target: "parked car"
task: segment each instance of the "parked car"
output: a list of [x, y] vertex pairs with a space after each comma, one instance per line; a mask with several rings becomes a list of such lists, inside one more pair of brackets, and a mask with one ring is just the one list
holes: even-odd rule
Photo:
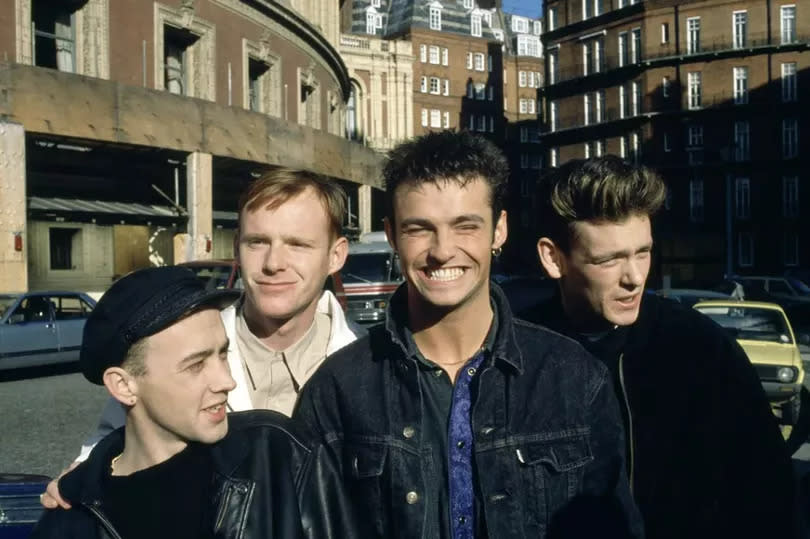
[[0, 370], [78, 361], [85, 321], [96, 304], [95, 300], [83, 293], [66, 291], [43, 291], [18, 294], [0, 294]]
[[4, 539], [24, 539], [29, 537], [35, 524], [39, 519], [43, 510], [39, 500], [39, 495], [45, 491], [47, 485], [51, 478], [46, 476], [36, 475], [0, 473], [0, 536]]
[[[234, 259], [217, 259], [213, 260], [197, 260], [177, 264], [180, 266], [187, 267], [196, 273], [198, 277], [205, 283], [207, 289], [213, 289], [230, 288], [243, 289], [238, 265]], [[347, 301], [340, 274], [329, 275], [325, 283], [324, 290], [329, 290], [335, 295], [343, 310], [347, 311]]]
[[720, 299], [728, 300], [731, 296], [727, 293], [710, 290], [681, 288], [672, 288], [670, 289], [660, 289], [656, 291], [657, 295], [676, 301], [688, 307], [693, 307], [696, 303], [707, 300]]
[[801, 406], [800, 394], [805, 375], [797, 341], [789, 321], [782, 308], [778, 305], [770, 303], [743, 301], [724, 301], [715, 300], [696, 303], [693, 307], [723, 327], [741, 346], [758, 373], [764, 389], [773, 407], [778, 410], [777, 416], [782, 424], [793, 425], [797, 422]]
[[787, 305], [798, 303], [810, 303], [810, 287], [802, 281], [794, 277], [782, 276], [735, 276], [731, 278], [742, 285], [746, 300], [766, 301], [780, 304], [783, 308]]
[[364, 324], [373, 324], [384, 320], [389, 298], [403, 280], [397, 256], [385, 239], [384, 233], [375, 232], [361, 236], [360, 242], [350, 244], [347, 260], [340, 272], [347, 299], [347, 317], [354, 322]]

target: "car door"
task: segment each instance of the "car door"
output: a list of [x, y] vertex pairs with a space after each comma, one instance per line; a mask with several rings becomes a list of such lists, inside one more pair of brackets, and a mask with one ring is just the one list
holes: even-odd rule
[[58, 361], [59, 349], [58, 336], [53, 317], [53, 307], [48, 297], [41, 295], [31, 295], [23, 298], [8, 318], [2, 329], [3, 333], [2, 368], [16, 368], [46, 364]]
[[77, 361], [81, 346], [84, 326], [87, 318], [94, 307], [78, 294], [60, 294], [51, 296], [50, 300], [55, 309], [54, 317], [59, 343], [60, 357], [62, 361]]

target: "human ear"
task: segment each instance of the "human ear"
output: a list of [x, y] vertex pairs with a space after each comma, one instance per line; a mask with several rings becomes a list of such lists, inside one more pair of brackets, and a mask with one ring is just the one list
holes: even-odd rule
[[344, 266], [348, 253], [348, 241], [345, 237], [341, 236], [334, 241], [330, 247], [329, 260], [329, 275], [337, 272]]
[[508, 235], [508, 228], [507, 211], [502, 210], [495, 224], [494, 229], [492, 249], [499, 249], [506, 242]]
[[541, 237], [537, 243], [537, 251], [541, 264], [548, 275], [554, 279], [559, 279], [565, 274], [565, 263], [563, 254], [559, 248], [549, 237]]
[[138, 397], [137, 383], [132, 375], [124, 369], [120, 367], [109, 367], [103, 374], [103, 382], [108, 391], [117, 401], [126, 406], [135, 406]]

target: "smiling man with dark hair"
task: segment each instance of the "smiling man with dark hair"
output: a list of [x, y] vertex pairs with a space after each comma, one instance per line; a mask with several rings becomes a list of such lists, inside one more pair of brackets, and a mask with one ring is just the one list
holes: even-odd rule
[[541, 179], [537, 195], [540, 236], [536, 246], [546, 274], [559, 282], [559, 295], [519, 315], [577, 340], [609, 367], [626, 429], [629, 480], [644, 519], [647, 536], [653, 539], [793, 537], [794, 515], [791, 463], [757, 375], [739, 345], [710, 320], [689, 308], [643, 292], [651, 263], [653, 243], [651, 220], [666, 198], [664, 182], [650, 169], [630, 164], [613, 155], [568, 163]]
[[508, 171], [505, 158], [489, 141], [466, 132], [432, 133], [400, 145], [390, 153], [385, 173], [389, 211], [386, 221], [387, 238], [398, 254], [406, 281], [390, 300], [386, 322], [371, 329], [370, 334], [333, 355], [304, 387], [295, 414], [334, 453], [356, 509], [375, 529], [369, 537], [398, 537], [439, 539], [556, 537], [575, 538], [640, 536], [640, 524], [625, 475], [621, 421], [606, 369], [571, 340], [513, 318], [503, 293], [489, 282], [491, 261], [508, 238], [503, 199]]

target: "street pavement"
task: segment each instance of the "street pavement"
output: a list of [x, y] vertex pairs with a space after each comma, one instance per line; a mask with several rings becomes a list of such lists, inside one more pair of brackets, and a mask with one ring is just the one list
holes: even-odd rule
[[77, 370], [75, 365], [22, 370], [12, 372], [0, 371], [0, 458], [0, 473], [28, 473], [55, 476], [76, 457], [84, 439], [94, 430], [107, 397], [106, 388], [89, 383]]

